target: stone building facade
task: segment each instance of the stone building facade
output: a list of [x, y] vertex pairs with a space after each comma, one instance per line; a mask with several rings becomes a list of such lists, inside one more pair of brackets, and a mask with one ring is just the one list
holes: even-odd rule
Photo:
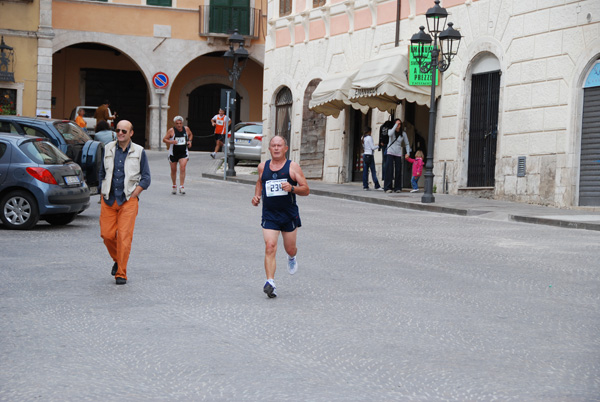
[[[52, 43], [53, 35], [51, 27], [51, 0], [13, 0], [11, 1], [0, 1], [0, 35], [4, 41], [4, 45], [12, 49], [8, 67], [2, 67], [11, 73], [9, 78], [0, 73], [0, 93], [2, 97], [0, 104], [11, 105], [10, 114], [29, 115], [44, 114], [49, 112], [51, 108], [51, 93]], [[9, 57], [6, 50], [3, 57]]]
[[[238, 83], [237, 121], [261, 120], [261, 109], [266, 5], [252, 0], [237, 2], [235, 12], [227, 1], [179, 0], [117, 0], [99, 1], [77, 0], [0, 1], [0, 33], [14, 39], [18, 60], [15, 74], [19, 79], [23, 95], [17, 101], [19, 114], [33, 116], [39, 111], [47, 111], [53, 118], [69, 118], [73, 109], [78, 105], [97, 106], [107, 99], [120, 118], [131, 120], [135, 128], [134, 141], [148, 148], [160, 148], [162, 138], [175, 116], [182, 115], [195, 134], [194, 145], [198, 151], [215, 148], [210, 120], [221, 104], [221, 92], [232, 87], [222, 56], [229, 47], [228, 39], [234, 28], [239, 28], [250, 57]], [[157, 92], [152, 78], [159, 72], [166, 74], [169, 80], [168, 85]], [[22, 46], [17, 40], [29, 40], [33, 45]]]
[[[440, 75], [434, 148], [434, 184], [437, 192], [462, 193], [561, 207], [600, 207], [600, 82], [600, 2], [591, 0], [506, 1], [484, 0], [441, 0], [462, 39], [458, 54], [447, 71]], [[407, 54], [411, 38], [425, 22], [425, 11], [434, 5], [433, 0], [351, 0], [305, 1], [269, 0], [266, 42], [263, 109], [264, 126], [270, 136], [281, 133], [289, 136], [292, 158], [312, 171], [315, 178], [336, 183], [358, 180], [360, 175], [360, 134], [369, 125], [376, 134], [380, 126], [393, 115], [403, 118], [407, 124], [413, 148], [427, 149], [429, 105], [415, 99], [415, 87], [406, 87], [397, 95], [398, 105], [364, 109], [351, 94], [352, 78], [339, 88], [347, 103], [332, 100], [321, 108], [310, 108], [313, 96], [319, 89], [366, 68], [368, 61], [396, 51], [402, 58]], [[288, 93], [289, 101], [284, 107], [277, 102], [283, 92]], [[377, 170], [381, 171], [381, 154], [376, 154]], [[322, 149], [321, 165], [315, 156]]]

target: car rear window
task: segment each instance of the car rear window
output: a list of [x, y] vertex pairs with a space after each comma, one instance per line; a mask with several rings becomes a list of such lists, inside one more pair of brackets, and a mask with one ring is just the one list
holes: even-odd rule
[[262, 134], [262, 125], [241, 125], [243, 126], [236, 127], [236, 132], [249, 133], [258, 134]]
[[27, 126], [23, 124], [21, 124], [21, 126], [25, 134], [36, 137], [45, 138], [43, 139], [48, 139], [50, 138], [48, 134], [42, 130], [39, 129], [34, 127]]
[[19, 132], [13, 124], [9, 122], [4, 121], [0, 121], [0, 132], [9, 133], [19, 133]]
[[87, 142], [92, 139], [79, 127], [75, 124], [71, 122], [65, 121], [54, 122], [55, 127], [63, 137], [67, 144], [78, 144]]
[[84, 117], [87, 118], [92, 118], [95, 116], [96, 108], [83, 108], [84, 112]]
[[29, 141], [23, 142], [19, 147], [33, 162], [46, 165], [62, 165], [70, 159], [52, 144], [46, 141], [33, 140]]

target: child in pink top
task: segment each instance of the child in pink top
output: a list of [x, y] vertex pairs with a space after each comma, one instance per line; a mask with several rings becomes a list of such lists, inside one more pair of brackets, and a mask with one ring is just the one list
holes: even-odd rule
[[415, 155], [415, 159], [410, 158], [409, 154], [406, 155], [405, 158], [408, 162], [412, 163], [412, 174], [411, 183], [413, 190], [411, 190], [411, 194], [412, 193], [418, 192], [418, 181], [422, 173], [424, 163], [423, 160], [424, 156], [422, 151], [418, 150]]

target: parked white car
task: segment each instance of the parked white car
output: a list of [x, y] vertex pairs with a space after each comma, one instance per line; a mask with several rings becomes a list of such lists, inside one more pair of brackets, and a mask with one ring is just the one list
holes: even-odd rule
[[[251, 160], [260, 161], [261, 159], [262, 142], [263, 134], [263, 126], [262, 122], [240, 122], [235, 125], [235, 151], [234, 151], [236, 162], [240, 160]], [[231, 130], [228, 134], [227, 145], [228, 145], [231, 134]]]
[[[80, 109], [84, 109], [84, 115], [83, 117], [87, 125], [86, 128], [89, 133], [93, 134], [95, 130], [96, 124], [96, 120], [94, 116], [96, 111], [98, 107], [96, 106], [77, 106], [72, 112], [69, 119], [74, 121], [75, 120]], [[114, 127], [114, 121], [110, 120], [108, 122], [113, 129]], [[113, 117], [113, 113], [109, 110], [109, 114]]]

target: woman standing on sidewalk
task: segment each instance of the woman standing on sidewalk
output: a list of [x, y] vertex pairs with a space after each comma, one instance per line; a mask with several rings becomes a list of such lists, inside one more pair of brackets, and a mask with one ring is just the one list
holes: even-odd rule
[[[403, 156], [406, 154], [410, 154], [411, 150], [406, 132], [404, 130], [401, 119], [397, 118], [395, 121], [394, 127], [389, 132], [388, 130], [389, 142], [387, 150], [385, 179], [384, 181], [384, 185], [386, 193], [390, 193], [394, 192], [399, 193], [402, 191], [402, 174]], [[403, 143], [406, 148], [406, 152], [402, 153]], [[392, 180], [393, 182], [393, 190], [392, 187]]]

